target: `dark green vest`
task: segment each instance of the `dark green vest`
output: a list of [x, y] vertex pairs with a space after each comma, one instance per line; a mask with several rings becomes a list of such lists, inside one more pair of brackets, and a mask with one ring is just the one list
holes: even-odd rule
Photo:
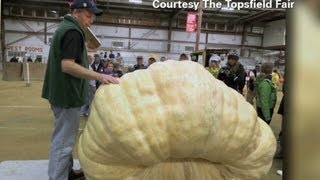
[[[43, 88], [42, 93], [42, 97], [48, 100], [52, 105], [65, 108], [69, 108], [80, 107], [86, 103], [88, 92], [88, 81], [84, 79], [77, 78], [66, 73], [62, 72], [61, 64], [62, 60], [62, 40], [66, 32], [70, 30], [76, 30], [81, 33], [84, 42], [85, 44], [85, 34], [80, 25], [72, 16], [66, 15], [63, 20], [54, 34], [52, 43], [50, 48], [47, 66]], [[80, 65], [88, 69], [87, 51], [83, 43], [83, 51]]]

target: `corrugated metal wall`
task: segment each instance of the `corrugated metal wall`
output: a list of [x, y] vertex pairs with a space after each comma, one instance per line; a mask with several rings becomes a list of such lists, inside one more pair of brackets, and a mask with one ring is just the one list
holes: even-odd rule
[[[135, 63], [136, 56], [141, 55], [147, 59], [151, 53], [156, 53], [160, 59], [161, 56], [165, 56], [171, 59], [178, 59], [180, 53], [185, 52], [190, 53], [195, 46], [195, 42], [196, 34], [182, 31], [172, 31], [170, 43], [168, 40], [168, 30], [155, 29], [122, 27], [112, 26], [93, 25], [92, 28], [93, 32], [99, 37], [102, 43], [99, 53], [101, 52], [113, 50], [115, 53], [120, 52], [124, 59], [126, 65], [131, 65]], [[6, 35], [5, 37], [7, 46], [20, 46], [27, 47], [42, 48], [42, 52], [37, 51], [33, 52], [27, 52], [34, 60], [37, 55], [43, 55], [43, 61], [46, 62], [49, 49], [50, 40], [54, 32], [57, 27], [57, 23], [49, 22], [47, 24], [47, 44], [45, 44], [44, 33], [44, 22], [27, 21], [6, 19], [5, 24]], [[200, 40], [200, 49], [206, 48], [231, 48], [240, 51], [242, 40], [242, 35], [238, 34], [231, 34], [205, 33], [201, 33]], [[270, 45], [279, 44], [280, 31], [278, 32], [279, 36], [274, 37], [269, 35], [271, 31], [267, 28], [263, 42], [265, 46]], [[250, 46], [261, 46], [262, 38], [257, 36], [252, 36], [248, 35], [244, 44]], [[279, 25], [282, 29], [281, 23], [277, 22], [275, 29], [279, 29]], [[250, 57], [245, 57], [253, 61], [258, 58]], [[122, 47], [115, 47], [114, 44], [118, 44], [122, 44]], [[168, 51], [168, 44], [170, 44], [170, 51]], [[270, 28], [272, 28], [272, 24], [271, 22]], [[30, 35], [30, 32], [35, 33]]]

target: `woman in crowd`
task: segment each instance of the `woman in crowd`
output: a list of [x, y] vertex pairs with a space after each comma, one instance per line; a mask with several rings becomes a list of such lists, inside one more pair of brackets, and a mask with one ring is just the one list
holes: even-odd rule
[[217, 78], [220, 71], [220, 63], [221, 59], [220, 56], [216, 55], [212, 55], [210, 58], [210, 60], [209, 67], [205, 68], [216, 78]]

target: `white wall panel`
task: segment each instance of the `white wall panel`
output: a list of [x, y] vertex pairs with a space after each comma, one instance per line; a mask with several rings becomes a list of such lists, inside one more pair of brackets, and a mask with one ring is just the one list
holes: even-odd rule
[[[195, 45], [196, 47], [195, 43], [177, 43], [173, 42], [172, 44], [171, 42], [171, 52], [176, 53], [188, 53], [192, 51], [186, 51], [186, 47], [185, 49], [186, 46], [190, 47], [194, 47], [194, 51], [195, 49]], [[199, 50], [207, 48], [206, 47], [206, 45], [204, 44], [199, 44]]]
[[206, 45], [204, 44], [199, 44], [199, 49], [202, 50], [200, 49], [205, 49], [206, 47]]
[[131, 49], [142, 50], [156, 51], [160, 52], [162, 51], [166, 51], [167, 47], [167, 43], [166, 42], [158, 41], [150, 41], [134, 40], [136, 41], [132, 41], [131, 45]]
[[207, 48], [216, 49], [237, 49], [240, 47], [236, 45], [230, 45], [222, 44], [224, 45], [218, 44], [209, 44], [208, 43]]
[[186, 46], [190, 46], [194, 47], [195, 50], [195, 43], [178, 43], [172, 42], [171, 45], [171, 52], [176, 53], [181, 53], [186, 52], [185, 48]]
[[168, 31], [164, 30], [145, 29], [133, 28], [131, 30], [131, 37], [134, 38], [152, 39], [168, 40]]
[[112, 48], [112, 42], [114, 41], [119, 42], [123, 42], [123, 46], [124, 44], [123, 48], [127, 49], [128, 47], [128, 45], [129, 39], [125, 39], [109, 38], [100, 38], [102, 44], [101, 46], [105, 48]]
[[246, 40], [244, 44], [246, 45], [253, 46], [261, 46], [262, 41], [262, 37], [251, 36], [247, 36]]
[[[185, 41], [194, 42], [195, 44], [196, 40], [196, 33], [191, 33], [180, 31], [172, 31], [172, 40], [181, 41]], [[201, 43], [205, 43], [206, 39], [206, 35], [205, 33], [201, 33], [200, 36], [200, 41]]]
[[241, 44], [242, 36], [240, 35], [231, 35], [215, 34], [209, 34], [208, 37], [208, 43], [223, 44], [242, 45]]
[[265, 26], [264, 33], [263, 43], [263, 47], [278, 46], [285, 45], [285, 41], [286, 27], [285, 20], [281, 20], [277, 21], [274, 21], [269, 23]]
[[252, 58], [240, 57], [239, 61], [244, 67], [246, 71], [251, 70], [249, 69], [254, 69], [256, 64], [256, 63], [255, 59]]
[[243, 49], [241, 52], [243, 57], [249, 57], [250, 53], [249, 49]]
[[32, 45], [30, 46], [44, 45], [43, 38], [44, 37], [40, 38], [40, 39], [35, 36], [30, 36], [30, 37], [25, 39], [13, 44], [13, 45], [17, 45], [17, 44], [25, 46], [27, 46]]
[[6, 33], [5, 38], [5, 44], [11, 43], [24, 37], [28, 35], [27, 34], [21, 33]]
[[99, 26], [95, 25], [91, 27], [91, 28], [94, 33], [94, 34], [104, 36], [121, 37], [129, 37], [129, 28], [118, 27], [104, 26]]
[[56, 30], [58, 26], [59, 22], [55, 23], [47, 23], [47, 32], [50, 33], [54, 33]]
[[[43, 30], [44, 28], [44, 24], [43, 22], [27, 21], [20, 21], [7, 19], [3, 22], [5, 22], [5, 30], [12, 30], [29, 31], [31, 32], [36, 31]], [[25, 27], [23, 24], [24, 22], [26, 25]], [[30, 27], [32, 29], [27, 29]]]

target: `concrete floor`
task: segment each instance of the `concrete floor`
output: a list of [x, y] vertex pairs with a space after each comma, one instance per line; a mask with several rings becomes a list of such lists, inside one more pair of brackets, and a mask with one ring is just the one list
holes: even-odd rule
[[[3, 180], [45, 180], [49, 179], [47, 172], [49, 161], [50, 160], [23, 160], [19, 161], [4, 161], [0, 163], [0, 179]], [[80, 164], [78, 160], [74, 160], [74, 164], [73, 168], [77, 170], [80, 169]]]
[[[26, 87], [26, 83], [21, 81], [17, 82], [8, 82], [0, 80], [0, 161], [15, 160], [37, 160], [48, 159], [51, 134], [53, 130], [53, 115], [47, 102], [47, 101], [41, 98], [42, 82], [32, 82], [31, 87]], [[263, 180], [278, 180], [282, 179], [280, 176], [276, 175], [276, 170], [282, 167], [282, 160], [274, 160], [273, 165], [269, 173]], [[279, 133], [281, 124], [281, 117], [275, 113], [271, 126], [271, 127], [276, 135]], [[83, 128], [85, 124], [85, 119], [81, 119], [81, 127]], [[281, 95], [279, 92], [279, 102], [281, 99]], [[74, 158], [77, 158], [77, 154], [75, 154]]]

